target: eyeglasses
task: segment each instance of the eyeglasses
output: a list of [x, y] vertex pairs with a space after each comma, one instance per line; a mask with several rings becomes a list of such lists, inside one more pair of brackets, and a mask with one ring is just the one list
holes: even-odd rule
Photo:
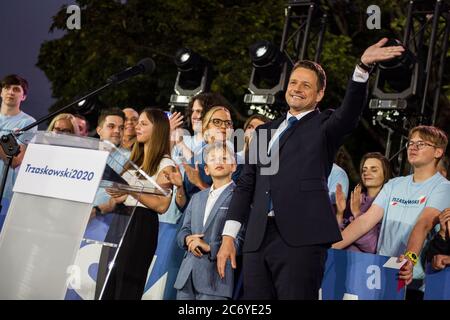
[[436, 146], [426, 142], [422, 141], [418, 141], [416, 142], [412, 141], [408, 141], [405, 146], [407, 147], [405, 148], [416, 147], [417, 147], [418, 150], [420, 150], [426, 147], [426, 146], [435, 147], [437, 147]]
[[71, 129], [65, 128], [54, 127], [53, 130], [53, 132], [58, 133], [70, 134], [73, 133]]
[[228, 128], [232, 127], [233, 123], [231, 120], [223, 120], [215, 118], [216, 119], [211, 119], [210, 122], [212, 122], [214, 125], [215, 126], [219, 128], [223, 125], [221, 124], [225, 124], [225, 127]]

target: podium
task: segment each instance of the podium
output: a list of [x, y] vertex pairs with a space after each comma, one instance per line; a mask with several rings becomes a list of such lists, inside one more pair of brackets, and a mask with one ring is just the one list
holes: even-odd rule
[[[138, 194], [147, 193], [169, 196], [171, 191], [162, 188], [128, 159], [128, 155], [107, 141], [101, 141], [97, 139], [39, 131], [34, 134], [23, 134], [20, 139], [26, 139], [29, 143], [13, 189], [13, 194], [0, 237], [0, 299], [63, 299], [74, 292], [86, 299], [98, 298], [107, 279], [128, 224], [138, 201], [130, 196], [126, 205], [120, 204], [112, 207], [110, 211], [99, 215], [94, 214], [93, 206], [109, 200], [107, 188]], [[125, 169], [133, 169], [138, 171], [141, 176], [130, 186], [121, 176]], [[81, 250], [88, 245], [97, 248], [89, 253], [96, 261], [88, 266], [79, 265], [86, 250]], [[151, 188], [139, 182], [146, 180], [151, 181]]]

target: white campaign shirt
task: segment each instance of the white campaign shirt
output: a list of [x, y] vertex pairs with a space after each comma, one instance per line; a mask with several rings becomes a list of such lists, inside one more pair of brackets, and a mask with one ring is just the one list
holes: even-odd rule
[[217, 189], [214, 189], [214, 186], [211, 186], [205, 209], [205, 212], [203, 222], [203, 226], [205, 226], [207, 220], [211, 212], [211, 211], [215, 204], [217, 200], [225, 189], [234, 181], [230, 181], [230, 182]]
[[[227, 220], [223, 230], [222, 235], [227, 235], [236, 238], [237, 235], [241, 227], [241, 223], [237, 221], [233, 220]], [[369, 73], [361, 70], [356, 66], [352, 78], [353, 81], [363, 83], [368, 81], [369, 77]], [[288, 111], [287, 115], [286, 120], [282, 122], [269, 143], [268, 151], [271, 147], [275, 138], [279, 136], [288, 125], [288, 119], [292, 116]], [[301, 113], [297, 115], [297, 119], [299, 119], [311, 111], [306, 111], [308, 112]], [[274, 215], [273, 209], [268, 215], [273, 217]]]

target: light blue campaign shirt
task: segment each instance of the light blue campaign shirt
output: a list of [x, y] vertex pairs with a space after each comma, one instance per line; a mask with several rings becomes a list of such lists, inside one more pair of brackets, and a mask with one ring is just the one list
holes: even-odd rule
[[[19, 130], [29, 125], [35, 121], [35, 119], [21, 110], [17, 115], [11, 116], [4, 115], [0, 114], [0, 136], [9, 134], [19, 129]], [[19, 171], [20, 166], [14, 169], [10, 168], [9, 170], [4, 192], [3, 197], [10, 201], [12, 197], [12, 189]], [[0, 172], [3, 172], [5, 164], [5, 161], [0, 161]], [[17, 140], [19, 145], [24, 145], [26, 141], [21, 141], [20, 135]], [[37, 127], [34, 127], [27, 132], [37, 132]]]
[[[418, 183], [413, 182], [413, 175], [395, 178], [386, 183], [374, 201], [375, 204], [384, 209], [384, 213], [382, 223], [377, 249], [377, 254], [388, 256], [399, 256], [405, 252], [410, 234], [420, 215], [427, 206], [441, 211], [450, 206], [450, 182], [437, 173], [425, 181]], [[414, 279], [424, 279], [424, 271], [421, 263], [419, 261], [414, 268]]]

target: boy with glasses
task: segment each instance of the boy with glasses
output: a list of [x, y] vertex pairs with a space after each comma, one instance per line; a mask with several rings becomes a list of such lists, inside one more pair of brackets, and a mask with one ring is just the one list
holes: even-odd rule
[[[411, 284], [411, 294], [421, 294], [416, 291], [423, 284], [424, 272], [422, 264], [418, 262], [420, 255], [428, 234], [437, 223], [439, 214], [446, 208], [450, 206], [450, 184], [437, 170], [437, 164], [444, 154], [448, 141], [446, 134], [441, 130], [432, 126], [417, 126], [410, 131], [407, 147], [408, 160], [415, 172], [411, 175], [391, 179], [382, 189], [368, 211], [357, 219], [342, 232], [343, 240], [333, 245], [334, 248], [345, 248], [373, 228], [378, 222], [382, 221], [381, 229], [377, 247], [377, 254], [388, 256], [399, 256], [409, 258], [406, 264], [400, 271], [399, 278]], [[414, 275], [411, 273], [414, 265]]]

